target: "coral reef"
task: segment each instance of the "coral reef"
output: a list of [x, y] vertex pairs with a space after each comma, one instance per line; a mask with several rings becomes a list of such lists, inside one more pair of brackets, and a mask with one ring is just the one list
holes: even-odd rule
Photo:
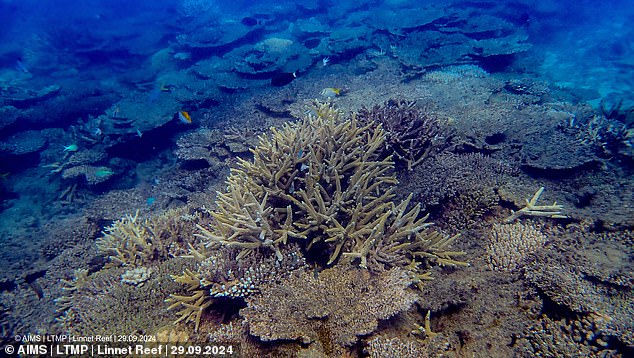
[[410, 172], [403, 172], [399, 178], [402, 191], [412, 193], [415, 200], [425, 205], [424, 210], [437, 212], [443, 220], [437, 224], [444, 229], [456, 232], [474, 227], [480, 224], [485, 216], [499, 210], [500, 197], [499, 188], [509, 181], [509, 177], [518, 175], [518, 170], [506, 163], [492, 157], [479, 153], [457, 154], [445, 151], [430, 157], [417, 166]]
[[187, 249], [187, 243], [192, 242], [192, 236], [195, 228], [193, 222], [201, 219], [201, 214], [196, 212], [192, 214], [187, 207], [170, 210], [158, 216], [147, 219], [140, 219], [138, 209], [134, 216], [128, 215], [116, 221], [102, 232], [103, 236], [97, 239], [96, 244], [100, 252], [108, 256], [110, 265], [132, 267], [144, 266], [153, 261], [163, 260], [185, 254]]
[[410, 274], [405, 270], [394, 268], [373, 276], [368, 271], [341, 264], [315, 275], [311, 272], [299, 272], [279, 282], [272, 282], [261, 287], [261, 294], [247, 299], [248, 307], [241, 311], [249, 328], [249, 332], [265, 341], [280, 340], [298, 340], [306, 344], [319, 340], [326, 345], [348, 346], [357, 342], [357, 337], [371, 333], [377, 328], [378, 321], [389, 318], [407, 309], [417, 300], [417, 296], [407, 288], [411, 282]]
[[248, 129], [239, 129], [232, 127], [224, 131], [212, 129], [203, 129], [185, 134], [179, 138], [177, 142], [178, 148], [175, 153], [179, 158], [187, 162], [206, 161], [210, 167], [215, 168], [220, 166], [232, 156], [237, 156], [249, 154], [249, 148], [255, 146], [257, 141], [257, 137], [254, 132]]
[[441, 141], [445, 141], [446, 131], [438, 115], [432, 112], [427, 108], [417, 108], [415, 102], [391, 99], [382, 105], [378, 105], [370, 109], [363, 108], [358, 111], [358, 119], [363, 123], [374, 122], [382, 124], [386, 138], [386, 145], [389, 152], [394, 154], [397, 161], [406, 164], [408, 170], [411, 170], [428, 156], [433, 149], [439, 149]]
[[135, 332], [141, 334], [153, 334], [172, 323], [170, 315], [164, 310], [159, 310], [154, 308], [161, 306], [168, 296], [168, 292], [176, 290], [178, 285], [170, 279], [168, 272], [182, 271], [188, 265], [186, 261], [172, 259], [160, 263], [154, 266], [154, 274], [141, 285], [122, 283], [121, 276], [126, 273], [123, 267], [113, 267], [88, 275], [86, 270], [75, 271], [75, 278], [64, 281], [65, 293], [56, 300], [58, 316], [57, 323], [57, 331], [68, 334], [85, 335], [108, 334], [112, 332]]
[[366, 350], [370, 357], [375, 358], [404, 357], [423, 357], [425, 351], [423, 345], [416, 340], [406, 340], [398, 337], [390, 338], [379, 336], [369, 341]]
[[571, 320], [567, 319], [556, 320], [543, 316], [537, 323], [530, 327], [522, 334], [518, 344], [521, 354], [527, 356], [532, 356], [536, 355], [543, 356], [588, 357], [616, 357], [620, 356], [617, 350], [609, 347], [608, 339], [598, 328], [605, 324], [606, 317], [592, 315]]
[[185, 294], [172, 294], [167, 301], [170, 305], [169, 309], [181, 308], [180, 315], [176, 322], [195, 322], [194, 330], [198, 331], [203, 310], [213, 303], [213, 299], [224, 298], [245, 298], [259, 291], [261, 285], [273, 281], [277, 281], [291, 274], [296, 270], [309, 269], [298, 247], [290, 245], [280, 252], [281, 258], [257, 253], [246, 258], [238, 260], [239, 250], [234, 248], [224, 248], [212, 251], [205, 255], [192, 248], [192, 256], [200, 261], [195, 272], [188, 270], [179, 275], [173, 277], [175, 281], [187, 286]]
[[344, 252], [348, 258], [358, 259], [361, 266], [377, 270], [405, 264], [416, 258], [452, 265], [461, 264], [452, 258], [462, 253], [445, 251], [445, 247], [455, 238], [447, 238], [431, 231], [425, 217], [419, 218], [419, 205], [407, 211], [409, 198], [398, 205], [390, 201], [396, 179], [391, 173], [394, 164], [388, 159], [381, 159], [380, 151], [385, 141], [382, 129], [373, 123], [362, 124], [354, 118], [345, 121], [339, 112], [327, 104], [317, 104], [316, 116], [309, 116], [295, 124], [288, 124], [280, 131], [274, 130], [272, 137], [261, 137], [258, 145], [253, 151], [254, 161], [239, 160], [238, 166], [227, 179], [227, 192], [218, 193], [218, 209], [211, 213], [216, 222], [208, 228], [199, 225], [201, 233], [197, 234], [209, 247], [219, 244], [242, 248], [239, 259], [258, 249], [268, 249], [280, 258], [280, 248], [291, 239], [302, 241], [307, 249], [318, 247], [322, 256], [327, 256], [327, 266], [335, 263]]
[[547, 237], [544, 232], [529, 222], [527, 223], [518, 222], [511, 224], [493, 224], [489, 241], [485, 247], [487, 254], [487, 265], [489, 269], [503, 271], [515, 271], [517, 268], [526, 263], [527, 257], [544, 246], [547, 241]]
[[109, 168], [104, 166], [78, 165], [64, 170], [62, 173], [62, 179], [74, 179], [80, 177], [84, 177], [87, 184], [90, 185], [96, 185], [107, 181], [116, 174]]
[[431, 230], [418, 205], [408, 209], [411, 197], [397, 203], [391, 201], [396, 180], [393, 174], [393, 162], [382, 153], [385, 137], [380, 125], [370, 121], [362, 125], [354, 116], [345, 119], [331, 104], [316, 103], [312, 115], [259, 138], [259, 144], [252, 150], [253, 160], [239, 159], [226, 182], [226, 189], [217, 193], [216, 207], [207, 213], [214, 219], [208, 224], [197, 224], [199, 244], [191, 244], [189, 255], [197, 261], [195, 267], [172, 277], [184, 288], [170, 295], [168, 309], [177, 311], [177, 322], [193, 323], [195, 332], [208, 325], [203, 318], [210, 307], [222, 310], [227, 299], [247, 303], [239, 313], [248, 332], [264, 341], [295, 341], [318, 344], [324, 352], [338, 351], [357, 342], [358, 337], [376, 331], [379, 322], [407, 310], [418, 298], [410, 287], [430, 278], [429, 265], [456, 266], [467, 264], [457, 259], [463, 252], [448, 251], [447, 247], [455, 238]]
[[505, 222], [509, 223], [513, 221], [522, 216], [543, 217], [553, 218], [557, 219], [566, 218], [568, 217], [564, 215], [562, 213], [563, 206], [559, 205], [555, 202], [550, 205], [537, 205], [537, 202], [544, 190], [544, 187], [540, 187], [530, 200], [526, 199], [526, 206], [519, 210], [512, 213], [509, 217], [505, 219]]
[[150, 275], [152, 274], [152, 270], [146, 267], [137, 267], [127, 271], [121, 275], [121, 283], [137, 286], [143, 285], [146, 281], [150, 279]]
[[[539, 289], [542, 294], [557, 305], [558, 309], [553, 312], [545, 311], [553, 318], [565, 317], [569, 320], [568, 325], [582, 325], [586, 328], [577, 327], [577, 331], [591, 331], [591, 335], [578, 332], [582, 338], [573, 340], [579, 343], [604, 349], [604, 342], [619, 342], [618, 345], [630, 346], [634, 345], [634, 335], [630, 327], [634, 316], [634, 310], [631, 304], [634, 296], [634, 279], [631, 272], [631, 267], [624, 263], [631, 261], [631, 246], [634, 241], [634, 235], [631, 230], [618, 233], [596, 233], [582, 229], [573, 228], [550, 236], [551, 249], [537, 252], [537, 257], [524, 268], [526, 281]], [[589, 322], [575, 322], [585, 320]]]

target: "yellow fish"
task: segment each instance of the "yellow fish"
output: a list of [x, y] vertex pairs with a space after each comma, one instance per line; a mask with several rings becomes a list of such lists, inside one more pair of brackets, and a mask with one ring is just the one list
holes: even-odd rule
[[325, 88], [319, 93], [323, 96], [329, 98], [333, 98], [340, 95], [341, 94], [341, 90], [340, 88], [336, 88], [328, 87], [330, 88]]
[[180, 111], [179, 113], [178, 111], [178, 116], [180, 120], [180, 121], [186, 124], [191, 124], [192, 122], [192, 120], [188, 112], [186, 111]]

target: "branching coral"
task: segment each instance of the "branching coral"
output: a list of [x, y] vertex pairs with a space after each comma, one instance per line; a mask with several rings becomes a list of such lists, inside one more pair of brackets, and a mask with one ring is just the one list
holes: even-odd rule
[[134, 216], [128, 215], [121, 219], [116, 221], [102, 232], [103, 236], [97, 239], [96, 245], [101, 253], [107, 254], [113, 265], [133, 266], [134, 267], [146, 265], [154, 260], [167, 258], [185, 254], [185, 250], [193, 235], [194, 226], [192, 218], [200, 222], [202, 216], [198, 213], [189, 214], [186, 207], [180, 209], [170, 210], [158, 216], [146, 219], [140, 219], [138, 209]]
[[494, 224], [491, 231], [491, 236], [488, 243], [485, 248], [487, 253], [487, 264], [490, 270], [507, 271], [513, 271], [523, 264], [528, 256], [541, 248], [546, 243], [547, 239], [546, 235], [537, 228], [532, 225], [524, 224], [519, 222], [512, 224]]
[[568, 217], [562, 214], [563, 205], [559, 205], [555, 202], [551, 205], [537, 205], [537, 202], [544, 190], [544, 187], [541, 187], [533, 196], [530, 200], [526, 200], [526, 206], [518, 211], [511, 213], [513, 214], [506, 219], [505, 218], [505, 222], [509, 223], [522, 216], [548, 217], [551, 218], [566, 218]]
[[[173, 278], [186, 286], [186, 293], [171, 295], [169, 309], [180, 309], [178, 322], [193, 322], [198, 331], [205, 309], [220, 299], [244, 299], [250, 307], [241, 311], [251, 333], [265, 340], [290, 339], [315, 340], [322, 318], [330, 317], [330, 338], [342, 347], [356, 342], [356, 336], [369, 333], [376, 329], [378, 320], [388, 318], [409, 307], [415, 299], [408, 286], [421, 283], [430, 277], [425, 270], [430, 263], [441, 265], [467, 265], [456, 258], [464, 253], [446, 249], [456, 236], [448, 237], [432, 230], [418, 204], [410, 208], [410, 197], [399, 203], [392, 202], [396, 181], [392, 159], [384, 156], [385, 134], [381, 126], [373, 122], [361, 123], [353, 116], [348, 119], [328, 104], [317, 104], [313, 115], [273, 131], [270, 136], [260, 136], [251, 161], [240, 159], [228, 178], [226, 190], [217, 194], [216, 208], [208, 213], [213, 219], [210, 224], [200, 223], [196, 235], [204, 243], [204, 247], [191, 248], [191, 254], [197, 261], [197, 267]], [[304, 330], [287, 330], [296, 323]], [[308, 256], [313, 262], [313, 268], [306, 263]], [[307, 305], [304, 311], [297, 311], [300, 305]], [[352, 269], [351, 263], [361, 267]]]
[[199, 236], [211, 247], [218, 243], [243, 249], [236, 259], [242, 258], [257, 249], [269, 249], [280, 259], [280, 248], [292, 239], [302, 243], [309, 250], [318, 247], [327, 256], [326, 265], [333, 265], [345, 252], [345, 257], [359, 260], [361, 266], [380, 271], [389, 267], [406, 265], [413, 259], [452, 265], [463, 264], [453, 258], [463, 253], [446, 251], [446, 246], [454, 240], [430, 231], [424, 217], [419, 219], [419, 205], [407, 211], [409, 199], [399, 204], [392, 203], [395, 179], [391, 157], [383, 158], [381, 151], [385, 144], [385, 131], [374, 122], [361, 123], [353, 117], [347, 120], [329, 104], [317, 104], [314, 116], [308, 116], [297, 123], [285, 125], [281, 130], [273, 130], [272, 136], [261, 136], [259, 145], [253, 151], [254, 161], [240, 160], [227, 181], [227, 191], [218, 194], [218, 209], [211, 214], [216, 221], [209, 227], [200, 226]]
[[437, 144], [436, 141], [443, 136], [440, 119], [429, 111], [418, 109], [415, 102], [411, 102], [400, 100], [390, 100], [381, 106], [376, 106], [370, 110], [365, 108], [360, 110], [358, 116], [363, 123], [376, 122], [382, 125], [386, 133], [386, 143], [390, 152], [394, 153], [398, 161], [406, 163], [409, 171], [426, 158]]

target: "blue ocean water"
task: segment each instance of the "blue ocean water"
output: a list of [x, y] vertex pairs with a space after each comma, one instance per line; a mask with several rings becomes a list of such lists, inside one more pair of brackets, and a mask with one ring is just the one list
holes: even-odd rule
[[[393, 97], [419, 101], [457, 123], [451, 135], [444, 136], [450, 154], [479, 153], [503, 161], [520, 171], [521, 183], [536, 182], [532, 195], [545, 181], [554, 198], [570, 209], [569, 221], [594, 233], [613, 230], [628, 238], [634, 225], [633, 167], [634, 159], [634, 1], [544, 0], [488, 1], [257, 1], [158, 0], [154, 1], [94, 0], [0, 0], [0, 273], [0, 309], [17, 305], [12, 295], [34, 298], [22, 291], [26, 273], [47, 272], [56, 258], [76, 245], [94, 241], [110, 222], [138, 210], [147, 215], [187, 205], [201, 206], [220, 186], [236, 157], [248, 157], [257, 135], [299, 116], [313, 97], [336, 102], [348, 112], [378, 105]], [[13, 314], [0, 331], [47, 329], [50, 322]], [[503, 211], [521, 209], [506, 188], [496, 188], [498, 209], [486, 211], [489, 219]], [[632, 342], [605, 329], [610, 348], [620, 354], [632, 351]], [[445, 229], [452, 221], [442, 222], [441, 205], [450, 202], [449, 188], [438, 203], [429, 206]], [[631, 277], [614, 291], [626, 287], [624, 296], [631, 297]], [[52, 268], [44, 292], [55, 292]], [[631, 245], [622, 264], [631, 269]], [[601, 347], [597, 341], [575, 343]], [[53, 305], [42, 302], [52, 317]], [[560, 230], [571, 230], [568, 221]], [[608, 328], [621, 333], [622, 326]]]

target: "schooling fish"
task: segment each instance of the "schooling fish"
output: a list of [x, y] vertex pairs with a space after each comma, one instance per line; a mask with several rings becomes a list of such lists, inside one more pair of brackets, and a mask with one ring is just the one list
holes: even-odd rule
[[187, 124], [191, 124], [192, 122], [192, 120], [188, 112], [186, 111], [179, 111], [178, 114], [179, 120], [183, 123]]
[[290, 83], [296, 78], [297, 78], [297, 74], [298, 73], [295, 72], [291, 73], [280, 73], [276, 75], [271, 78], [271, 85], [274, 86], [279, 87], [284, 86]]

